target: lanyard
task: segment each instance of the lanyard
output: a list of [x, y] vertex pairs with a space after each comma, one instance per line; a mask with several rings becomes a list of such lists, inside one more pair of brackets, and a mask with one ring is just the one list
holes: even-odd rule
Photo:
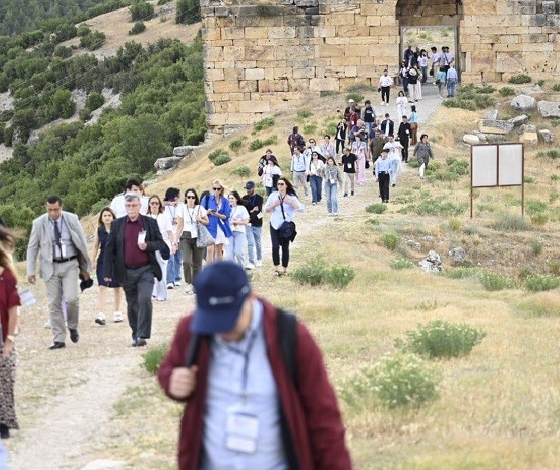
[[230, 351], [244, 358], [244, 363], [242, 375], [242, 384], [241, 395], [243, 399], [247, 398], [247, 393], [248, 373], [250, 354], [251, 351], [257, 336], [257, 328], [251, 332], [246, 350], [244, 351], [224, 342], [224, 346]]

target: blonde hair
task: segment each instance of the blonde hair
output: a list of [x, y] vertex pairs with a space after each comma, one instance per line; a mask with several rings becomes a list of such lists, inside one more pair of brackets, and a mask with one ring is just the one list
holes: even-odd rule
[[17, 280], [17, 274], [13, 262], [12, 254], [11, 253], [15, 247], [15, 236], [13, 232], [4, 226], [0, 225], [0, 266], [5, 269], [9, 270]]
[[216, 179], [212, 181], [212, 186], [216, 184], [220, 185], [222, 189], [220, 193], [220, 196], [224, 196], [225, 193], [227, 189], [223, 183], [223, 182], [221, 179], [217, 178]]

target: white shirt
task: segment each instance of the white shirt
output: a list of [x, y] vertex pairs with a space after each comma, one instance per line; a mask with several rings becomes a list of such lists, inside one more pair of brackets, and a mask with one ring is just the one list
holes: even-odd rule
[[172, 223], [174, 235], [177, 237], [177, 228], [178, 228], [177, 224], [179, 218], [184, 218], [184, 210], [185, 204], [179, 201], [176, 206], [170, 205], [165, 205], [165, 213], [167, 213]]
[[407, 103], [408, 101], [406, 97], [399, 97], [401, 96], [397, 97], [396, 102], [397, 107], [402, 106], [400, 107], [406, 108]]
[[247, 220], [251, 218], [245, 206], [238, 204], [234, 209], [232, 206], [229, 221], [230, 227], [233, 231], [246, 233], [246, 225], [233, 225], [232, 221], [236, 221]]
[[393, 81], [392, 77], [383, 75], [380, 78], [380, 83], [381, 87], [388, 87], [393, 85]]
[[163, 239], [168, 245], [170, 244], [169, 231], [173, 232], [173, 228], [172, 224], [171, 219], [167, 213], [165, 212], [155, 215], [150, 213], [149, 216], [157, 220], [159, 230], [160, 230]]
[[279, 166], [267, 164], [264, 168], [263, 171], [262, 181], [264, 186], [268, 187], [272, 187], [273, 185], [273, 175], [277, 175], [282, 176], [282, 172]]
[[418, 62], [421, 67], [426, 67], [428, 64], [428, 60], [429, 60], [427, 56], [421, 56], [418, 58]]
[[450, 65], [451, 63], [454, 59], [454, 57], [453, 53], [449, 52], [445, 52], [447, 53], [441, 53], [440, 56], [440, 65]]
[[205, 208], [199, 205], [198, 205], [191, 209], [186, 205], [184, 204], [183, 212], [184, 220], [184, 232], [190, 232], [192, 238], [197, 238], [197, 218], [199, 215], [203, 217], [208, 213]]
[[389, 159], [399, 159], [400, 161], [401, 155], [400, 157], [399, 150], [403, 147], [396, 141], [392, 141], [394, 142], [388, 142], [384, 145], [383, 149], [387, 149], [390, 153], [388, 155]]
[[[127, 215], [125, 204], [125, 194], [121, 194], [114, 197], [110, 205], [110, 209], [111, 208], [115, 214], [116, 218], [119, 218]], [[140, 197], [141, 206], [140, 213], [142, 214], [146, 214], [148, 210], [148, 204], [149, 198], [145, 196]], [[136, 194], [135, 192], [130, 194]]]
[[432, 54], [431, 58], [433, 65], [435, 65], [439, 64], [440, 58], [440, 53], [438, 52]]

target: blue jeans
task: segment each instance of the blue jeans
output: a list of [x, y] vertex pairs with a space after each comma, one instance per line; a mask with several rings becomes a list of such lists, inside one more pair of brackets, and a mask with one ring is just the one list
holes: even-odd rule
[[325, 192], [327, 199], [327, 207], [328, 213], [338, 213], [337, 194], [337, 183], [331, 183], [327, 181], [325, 184]]
[[168, 261], [167, 266], [167, 273], [166, 280], [167, 278], [167, 283], [171, 283], [181, 281], [182, 275], [183, 254], [181, 250], [178, 249], [175, 254], [176, 255], [171, 255]]
[[428, 67], [426, 66], [422, 66], [421, 69], [422, 76], [421, 83], [424, 84], [427, 82], [428, 74]]
[[243, 232], [233, 231], [233, 237], [229, 237], [229, 243], [226, 249], [227, 253], [227, 260], [235, 263], [244, 268], [244, 264], [245, 258], [244, 254], [246, 239], [246, 234]]
[[447, 82], [447, 89], [448, 97], [452, 97], [456, 94], [455, 93], [457, 82], [457, 80], [455, 79], [448, 79]]
[[257, 227], [250, 225], [246, 227], [246, 231], [248, 246], [248, 253], [249, 263], [255, 264], [255, 245], [256, 249], [257, 260], [262, 261], [262, 227]]
[[322, 197], [322, 177], [315, 175], [310, 175], [310, 181], [312, 196], [312, 203], [317, 203], [321, 201]]
[[392, 159], [391, 162], [390, 176], [391, 184], [396, 184], [397, 180], [398, 173], [399, 167], [399, 159]]

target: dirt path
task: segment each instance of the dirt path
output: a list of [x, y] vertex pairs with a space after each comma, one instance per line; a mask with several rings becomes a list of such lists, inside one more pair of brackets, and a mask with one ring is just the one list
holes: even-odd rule
[[[138, 385], [147, 378], [140, 366], [144, 349], [130, 348], [130, 331], [126, 322], [119, 324], [108, 323], [104, 328], [95, 324], [97, 288], [89, 289], [81, 297], [80, 343], [74, 345], [68, 339], [66, 350], [48, 351], [47, 347], [51, 341], [51, 331], [43, 328], [46, 314], [43, 282], [39, 282], [33, 289], [39, 299], [38, 304], [22, 311], [23, 332], [17, 343], [20, 358], [17, 371], [16, 396], [21, 430], [13, 432], [13, 438], [4, 443], [10, 452], [10, 470], [42, 470], [127, 468], [126, 462], [106, 461], [100, 460], [100, 451], [116, 437], [108, 435], [107, 428], [115, 411], [113, 406], [127, 394], [127, 389]], [[185, 295], [181, 287], [168, 291], [169, 299], [165, 302], [157, 302], [154, 306], [153, 345], [167, 340], [172, 332], [177, 319], [193, 306], [193, 297]], [[344, 198], [339, 195], [339, 213], [342, 218], [365, 217], [364, 207], [377, 201], [375, 184], [368, 170], [366, 185], [357, 188], [355, 197]], [[326, 216], [325, 202], [315, 207], [310, 205], [310, 198], [303, 199], [307, 206], [306, 213], [298, 216], [299, 244], [312, 239], [315, 230], [333, 220]], [[422, 131], [440, 103], [439, 98], [430, 88], [419, 107]], [[265, 263], [262, 270], [271, 270], [269, 237], [265, 235], [263, 239]], [[415, 177], [414, 171], [404, 167], [402, 183], [391, 191], [396, 193]], [[392, 106], [387, 108], [391, 115], [396, 115], [396, 109]]]

